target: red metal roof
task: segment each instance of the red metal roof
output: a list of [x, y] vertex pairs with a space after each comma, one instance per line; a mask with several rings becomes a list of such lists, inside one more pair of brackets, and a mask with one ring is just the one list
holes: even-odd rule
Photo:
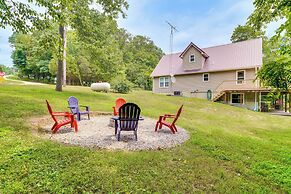
[[[172, 74], [177, 75], [190, 74], [197, 73], [210, 72], [231, 70], [240, 69], [247, 69], [257, 67], [262, 65], [262, 38], [257, 38], [259, 39], [254, 39], [240, 42], [223, 45], [216, 46], [200, 49], [205, 52], [209, 57], [205, 59], [205, 62], [202, 69], [194, 70], [189, 70], [185, 71], [183, 67], [183, 60], [179, 56], [184, 53], [178, 53], [166, 55], [163, 56], [154, 70], [151, 75], [153, 77], [163, 76]], [[170, 60], [172, 64], [172, 71], [170, 68]], [[192, 44], [190, 44], [185, 50]]]

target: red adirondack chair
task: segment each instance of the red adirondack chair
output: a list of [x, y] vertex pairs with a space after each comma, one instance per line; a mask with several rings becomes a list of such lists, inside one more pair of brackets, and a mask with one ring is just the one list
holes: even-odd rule
[[[177, 129], [175, 125], [175, 124], [179, 117], [181, 113], [183, 106], [183, 104], [179, 109], [176, 115], [170, 114], [166, 114], [162, 116], [159, 117], [159, 119], [156, 124], [155, 130], [156, 132], [158, 128], [161, 129], [163, 125], [167, 126], [171, 130], [174, 135], [176, 131], [177, 133]], [[170, 118], [174, 120], [171, 123], [166, 121], [167, 118]]]
[[126, 100], [122, 98], [117, 98], [115, 102], [116, 104], [116, 106], [111, 108], [113, 108], [114, 117], [115, 116], [119, 115], [118, 114], [118, 111], [121, 106], [126, 103]]
[[[72, 129], [73, 128], [74, 128], [76, 133], [78, 130], [77, 121], [74, 119], [74, 115], [68, 112], [53, 112], [51, 107], [48, 101], [46, 100], [48, 110], [52, 118], [55, 122], [51, 129], [51, 130], [53, 134], [57, 132], [60, 127], [65, 125], [70, 124]], [[57, 120], [56, 116], [57, 117], [59, 117], [61, 116], [65, 118], [62, 120]]]

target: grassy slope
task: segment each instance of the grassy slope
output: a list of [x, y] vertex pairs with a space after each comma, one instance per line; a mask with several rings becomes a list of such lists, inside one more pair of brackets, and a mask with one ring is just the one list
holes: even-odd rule
[[[96, 93], [91, 92], [88, 88], [74, 87], [67, 87], [63, 93], [54, 92], [54, 86], [20, 86], [8, 85], [0, 85], [0, 193], [15, 192], [78, 192], [82, 191], [93, 192], [101, 191], [106, 192], [175, 192], [189, 193], [197, 191], [220, 192], [291, 192], [291, 118], [272, 116], [203, 100], [177, 97], [170, 97], [152, 94], [151, 92], [137, 91], [127, 95]], [[91, 110], [110, 111], [116, 97], [121, 96], [140, 105], [143, 115], [155, 118], [159, 115], [165, 113], [175, 112], [181, 104], [185, 105], [179, 125], [187, 129], [191, 135], [191, 139], [181, 146], [169, 150], [134, 152], [96, 150], [67, 146], [40, 139], [32, 136], [25, 119], [32, 116], [47, 114], [44, 100], [48, 98], [54, 110], [66, 110], [66, 99], [72, 95], [78, 97], [82, 103], [91, 106]]]

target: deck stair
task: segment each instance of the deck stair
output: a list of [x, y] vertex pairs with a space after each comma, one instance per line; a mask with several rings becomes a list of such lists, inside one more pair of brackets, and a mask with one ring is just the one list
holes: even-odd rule
[[212, 100], [214, 103], [216, 101], [226, 93], [225, 91], [222, 91], [220, 92], [215, 96], [214, 97]]

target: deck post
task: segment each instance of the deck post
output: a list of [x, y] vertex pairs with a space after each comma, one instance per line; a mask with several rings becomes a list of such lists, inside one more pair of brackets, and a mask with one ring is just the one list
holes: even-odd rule
[[285, 106], [284, 110], [285, 108], [285, 112], [287, 112], [287, 93], [285, 93], [285, 101], [284, 99], [285, 103], [284, 107]]
[[257, 96], [257, 92], [255, 90], [255, 111], [258, 111]]
[[259, 100], [258, 109], [261, 113], [261, 92], [259, 92]]

